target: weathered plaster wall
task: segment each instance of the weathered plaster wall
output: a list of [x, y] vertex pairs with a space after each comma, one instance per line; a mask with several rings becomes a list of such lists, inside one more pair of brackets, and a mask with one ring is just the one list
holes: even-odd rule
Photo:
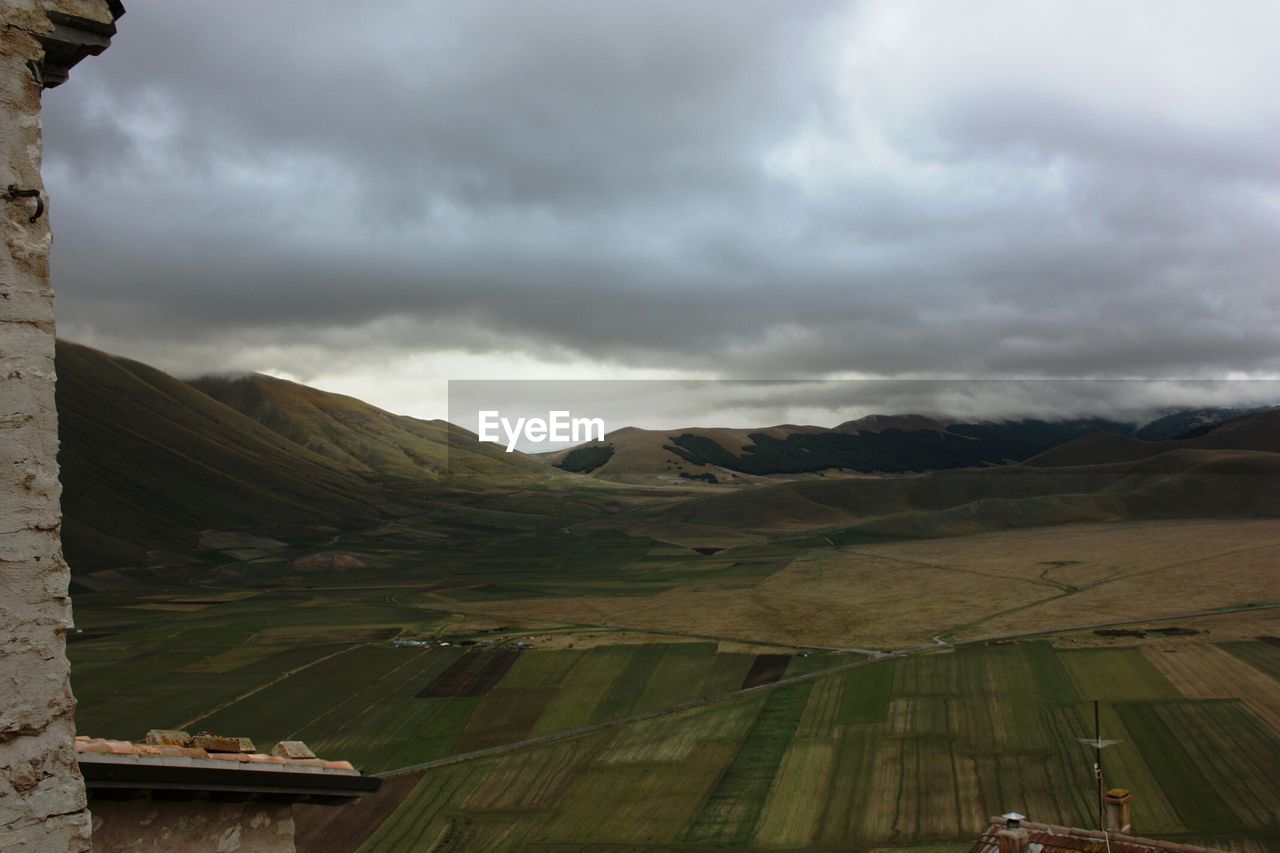
[[93, 805], [93, 850], [97, 853], [182, 853], [186, 851], [229, 853], [260, 853], [295, 850], [292, 805], [255, 802], [237, 803], [220, 803], [201, 800], [168, 802], [146, 799], [120, 801], [95, 801]]
[[[30, 224], [34, 199], [0, 200], [0, 716], [0, 850], [69, 851], [88, 850], [90, 826], [82, 781], [75, 764], [73, 708], [63, 635], [71, 623], [67, 567], [61, 555], [56, 413], [54, 403], [54, 346], [53, 297], [47, 259], [51, 240], [47, 215]], [[0, 193], [10, 185], [41, 189], [41, 88], [27, 63], [42, 59], [43, 51], [34, 34], [51, 30], [45, 9], [61, 7], [61, 1], [0, 0]], [[106, 15], [105, 4], [76, 0], [67, 10]]]

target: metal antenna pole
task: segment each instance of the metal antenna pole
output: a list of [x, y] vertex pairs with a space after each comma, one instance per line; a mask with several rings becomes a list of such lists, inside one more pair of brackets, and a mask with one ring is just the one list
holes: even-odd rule
[[1102, 749], [1120, 742], [1114, 740], [1104, 741], [1101, 737], [1100, 714], [1100, 703], [1098, 699], [1093, 700], [1094, 710], [1095, 733], [1093, 738], [1077, 738], [1082, 743], [1092, 746], [1095, 752], [1094, 772], [1097, 786], [1099, 829], [1105, 833], [1105, 804], [1103, 784]]
[[1100, 730], [1100, 717], [1099, 702], [1096, 698], [1094, 702], [1095, 730], [1095, 772], [1097, 788], [1099, 828], [1105, 830], [1102, 761], [1102, 744]]

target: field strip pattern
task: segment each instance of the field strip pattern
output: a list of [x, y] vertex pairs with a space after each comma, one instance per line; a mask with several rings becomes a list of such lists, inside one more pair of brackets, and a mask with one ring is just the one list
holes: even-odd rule
[[[558, 848], [600, 843], [621, 847], [852, 848], [947, 843], [973, 836], [991, 813], [1012, 807], [1046, 821], [1089, 826], [1095, 818], [1091, 754], [1078, 740], [1092, 735], [1092, 691], [1103, 689], [1103, 734], [1119, 742], [1105, 753], [1106, 783], [1135, 790], [1134, 823], [1142, 832], [1245, 849], [1280, 838], [1275, 767], [1280, 758], [1280, 738], [1239, 699], [1192, 699], [1177, 691], [1141, 648], [1062, 649], [1037, 641], [973, 646], [933, 654], [854, 662], [840, 670], [787, 677], [774, 685], [586, 726], [577, 731], [448, 758], [384, 776], [400, 796], [405, 783], [414, 786], [391, 816], [372, 812], [363, 833], [345, 830], [371, 850]], [[607, 689], [592, 688], [600, 702], [617, 701], [616, 679], [623, 676], [652, 689], [652, 674], [664, 665], [678, 671], [707, 652], [666, 648], [634, 665], [628, 654], [591, 652], [590, 659], [611, 662]], [[512, 667], [512, 687], [500, 682], [493, 694], [539, 689], [541, 679], [570, 679], [577, 666], [553, 656]], [[341, 811], [357, 823], [365, 806], [361, 802]], [[625, 693], [641, 695], [635, 683]]]
[[1280, 680], [1253, 666], [1234, 654], [1212, 645], [1203, 644], [1193, 646], [1147, 647], [1143, 650], [1148, 658], [1187, 698], [1202, 699], [1224, 699], [1242, 696], [1246, 707], [1280, 734]]

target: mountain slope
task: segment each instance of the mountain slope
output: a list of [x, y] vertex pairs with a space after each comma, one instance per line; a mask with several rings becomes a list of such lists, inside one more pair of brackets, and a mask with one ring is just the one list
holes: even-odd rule
[[1029, 465], [1044, 467], [1103, 464], [1148, 458], [1174, 450], [1247, 450], [1280, 453], [1280, 409], [1267, 409], [1209, 425], [1207, 431], [1196, 430], [1193, 437], [1158, 441], [1145, 441], [1122, 435], [1090, 435], [1062, 444], [1028, 460]]
[[1025, 463], [938, 471], [920, 475], [813, 479], [713, 494], [635, 517], [636, 527], [670, 539], [708, 539], [707, 530], [745, 530], [781, 533], [819, 532], [834, 543], [862, 537], [934, 537], [1011, 528], [1093, 521], [1204, 517], [1280, 517], [1280, 411], [1272, 408], [1224, 421], [1205, 434], [1182, 440], [1146, 442], [1112, 432], [1088, 435], [1039, 454]]
[[202, 530], [278, 526], [300, 529], [368, 523], [381, 516], [380, 497], [360, 473], [295, 444], [179, 380], [143, 364], [59, 340], [56, 359], [61, 448], [59, 457], [63, 487], [63, 543], [70, 563], [78, 570], [152, 561], [155, 551], [191, 552]]
[[209, 376], [191, 380], [189, 384], [285, 438], [353, 470], [365, 473], [416, 479], [450, 474], [492, 477], [547, 477], [546, 465], [521, 453], [508, 453], [496, 445], [480, 442], [474, 435], [443, 420], [424, 420], [390, 413], [357, 399], [257, 373], [237, 378]]
[[1156, 441], [1170, 439], [1186, 439], [1206, 434], [1223, 423], [1230, 420], [1264, 410], [1266, 407], [1242, 408], [1204, 407], [1206, 408], [1176, 410], [1150, 421], [1135, 432], [1133, 437], [1147, 441]]
[[865, 538], [938, 537], [1004, 529], [1086, 522], [1199, 517], [1280, 517], [1280, 454], [1261, 451], [1175, 450], [1138, 460], [1096, 465], [1045, 467], [1018, 465], [939, 471], [915, 476], [803, 480], [709, 494], [678, 505], [635, 513], [629, 520], [635, 529], [671, 541], [714, 540], [709, 531], [748, 531], [779, 534], [819, 533], [833, 544]]
[[916, 415], [872, 416], [830, 428], [784, 425], [758, 429], [703, 429], [647, 430], [627, 428], [606, 435], [604, 441], [584, 445], [599, 452], [565, 451], [550, 455], [551, 464], [601, 477], [643, 476], [672, 478], [711, 475], [721, 480], [842, 469], [863, 472], [903, 473], [977, 466], [1024, 460], [1064, 442], [1101, 433], [1129, 434], [1133, 425], [1100, 419], [1058, 421], [1022, 420], [970, 423], [944, 422]]

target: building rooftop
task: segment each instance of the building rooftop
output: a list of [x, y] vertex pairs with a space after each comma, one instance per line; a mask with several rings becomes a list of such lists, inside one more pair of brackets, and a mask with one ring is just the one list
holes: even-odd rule
[[[1108, 851], [1117, 853], [1223, 853], [1215, 849], [1112, 832], [1104, 834], [1100, 831], [1038, 823], [1022, 820], [1019, 826], [1027, 832], [1026, 844], [1021, 848], [1026, 853], [1077, 853], [1081, 851]], [[1006, 828], [1007, 822], [1004, 816], [993, 818], [990, 826], [970, 849], [970, 853], [999, 853], [998, 833]]]
[[98, 3], [72, 3], [59, 0], [43, 0], [51, 30], [37, 36], [45, 50], [45, 55], [37, 69], [37, 77], [44, 88], [52, 88], [66, 81], [71, 68], [87, 56], [95, 56], [105, 51], [116, 32], [115, 22], [126, 13], [120, 0], [108, 0]]
[[270, 753], [258, 752], [250, 739], [202, 733], [192, 736], [185, 732], [152, 730], [144, 743], [79, 736], [76, 740], [77, 758], [90, 796], [114, 798], [185, 795], [243, 799], [257, 797], [335, 805], [377, 791], [381, 780], [361, 775], [348, 761], [324, 760], [315, 756], [301, 741], [278, 742]]

